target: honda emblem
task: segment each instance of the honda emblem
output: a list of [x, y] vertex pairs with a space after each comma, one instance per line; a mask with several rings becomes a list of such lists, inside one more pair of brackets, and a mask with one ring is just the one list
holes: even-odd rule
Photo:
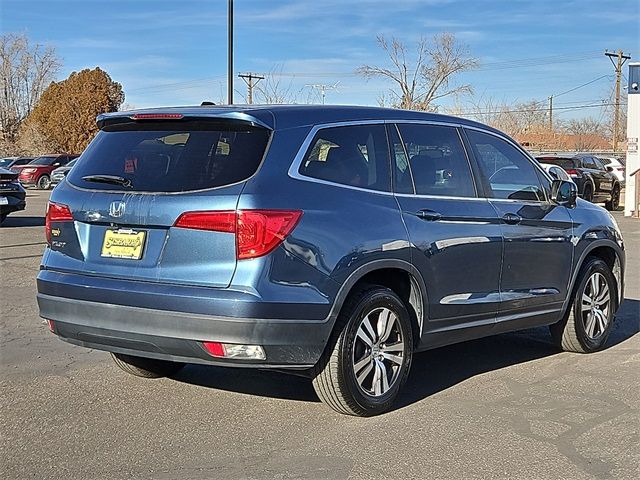
[[110, 204], [109, 210], [109, 214], [111, 217], [118, 218], [123, 216], [125, 212], [125, 203], [121, 201], [115, 201]]

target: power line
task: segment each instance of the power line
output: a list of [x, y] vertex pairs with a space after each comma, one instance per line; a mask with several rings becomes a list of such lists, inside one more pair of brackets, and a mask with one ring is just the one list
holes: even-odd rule
[[196, 79], [189, 80], [178, 82], [162, 84], [153, 85], [131, 89], [125, 90], [128, 92], [146, 91], [165, 90], [181, 89], [186, 88], [191, 88], [200, 86], [199, 84], [212, 81], [218, 79], [225, 78], [225, 75], [218, 75], [218, 76]]
[[[535, 108], [507, 109], [503, 109], [488, 111], [455, 112], [455, 115], [463, 115], [472, 116], [507, 113], [522, 113], [543, 112], [547, 112], [547, 106]], [[615, 104], [604, 100], [600, 103], [575, 106], [558, 107], [555, 110], [569, 111], [578, 110], [589, 108], [600, 108], [604, 106], [610, 106]]]
[[612, 76], [610, 75], [603, 75], [601, 76], [596, 78], [590, 81], [560, 93], [552, 95], [554, 98], [574, 91], [594, 83], [604, 78], [609, 78]]

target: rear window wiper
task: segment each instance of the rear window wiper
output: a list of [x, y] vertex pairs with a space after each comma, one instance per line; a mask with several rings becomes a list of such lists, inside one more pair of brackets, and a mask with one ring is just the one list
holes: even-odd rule
[[110, 175], [88, 175], [82, 177], [82, 180], [89, 182], [104, 183], [111, 184], [120, 185], [126, 188], [132, 188], [133, 186], [132, 182], [128, 179], [120, 176]]

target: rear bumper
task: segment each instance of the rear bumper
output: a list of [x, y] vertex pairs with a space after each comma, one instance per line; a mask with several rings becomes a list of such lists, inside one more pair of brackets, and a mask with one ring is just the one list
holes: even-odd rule
[[[115, 303], [113, 298], [106, 296], [105, 300], [95, 301], [51, 294], [56, 289], [51, 287], [54, 280], [63, 280], [57, 273], [42, 270], [38, 277], [38, 292], [37, 299], [41, 317], [54, 321], [54, 332], [63, 340], [86, 347], [138, 356], [193, 363], [266, 368], [308, 368], [317, 363], [330, 336], [332, 323], [325, 319], [304, 319], [306, 305], [297, 305], [297, 313], [303, 319], [256, 318], [235, 317], [161, 309], [164, 305], [141, 307]], [[267, 360], [257, 361], [217, 359], [210, 356], [201, 345], [202, 341], [210, 341], [263, 346]], [[125, 290], [129, 297], [144, 297], [145, 293]], [[260, 313], [261, 307], [258, 301], [250, 308], [256, 313]], [[209, 298], [210, 311], [215, 311], [216, 300]], [[55, 282], [59, 292], [65, 291], [65, 285]], [[96, 294], [96, 288], [83, 288]], [[79, 276], [61, 274], [66, 278]], [[72, 284], [77, 278], [67, 278]], [[232, 303], [231, 299], [224, 299], [224, 303]], [[73, 285], [67, 290], [73, 294]], [[266, 312], [270, 314], [273, 310], [267, 308]], [[188, 300], [181, 298], [181, 304]], [[198, 310], [197, 304], [191, 310]], [[83, 277], [91, 282], [91, 277]]]
[[23, 190], [22, 192], [9, 191], [7, 192], [0, 192], [0, 197], [4, 197], [7, 198], [8, 204], [4, 205], [0, 205], [0, 214], [6, 214], [17, 211], [26, 209], [26, 201], [25, 199], [26, 195]]

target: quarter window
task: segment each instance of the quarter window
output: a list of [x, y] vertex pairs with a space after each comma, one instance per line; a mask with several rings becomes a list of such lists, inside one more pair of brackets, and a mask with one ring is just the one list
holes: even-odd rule
[[538, 176], [532, 163], [526, 156], [511, 144], [495, 136], [474, 130], [468, 130], [467, 132], [471, 145], [489, 189], [489, 194], [494, 198], [535, 201], [544, 201], [545, 197]]
[[[455, 127], [414, 124], [400, 124], [399, 129], [409, 160], [409, 164], [413, 177], [416, 194], [444, 196], [475, 197], [475, 190], [473, 180], [468, 160], [459, 135]], [[395, 162], [398, 164], [398, 155]], [[396, 170], [401, 169], [398, 165]]]
[[382, 191], [390, 191], [390, 166], [385, 127], [381, 124], [338, 127], [322, 129], [317, 132], [299, 168], [299, 173], [306, 176], [350, 186]]

